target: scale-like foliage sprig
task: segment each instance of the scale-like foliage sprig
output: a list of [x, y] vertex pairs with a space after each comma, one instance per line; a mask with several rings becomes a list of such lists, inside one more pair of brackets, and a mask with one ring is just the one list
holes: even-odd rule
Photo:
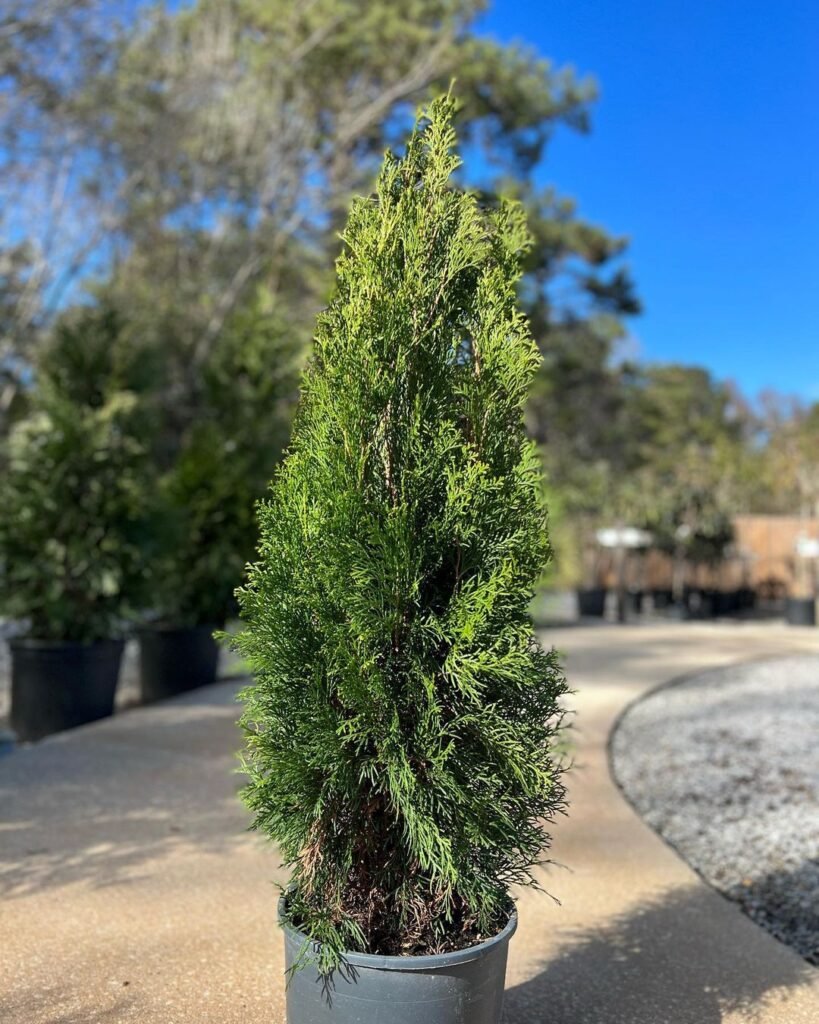
[[260, 556], [239, 596], [246, 626], [235, 644], [252, 665], [256, 682], [243, 693], [248, 803], [258, 828], [275, 840], [294, 872], [288, 905], [293, 921], [322, 947], [321, 965], [330, 969], [346, 950], [412, 954], [458, 948], [495, 932], [509, 914], [509, 886], [529, 881], [531, 868], [548, 844], [547, 825], [564, 803], [554, 742], [565, 683], [554, 655], [536, 643], [527, 610], [534, 586], [550, 554], [539, 464], [524, 429], [522, 410], [539, 355], [516, 305], [515, 285], [528, 240], [520, 207], [506, 203], [491, 213], [450, 183], [456, 165], [452, 99], [442, 98], [419, 120], [402, 159], [387, 154], [373, 198], [354, 201], [346, 228], [335, 299], [319, 318], [314, 355], [305, 377], [290, 450], [261, 509]]

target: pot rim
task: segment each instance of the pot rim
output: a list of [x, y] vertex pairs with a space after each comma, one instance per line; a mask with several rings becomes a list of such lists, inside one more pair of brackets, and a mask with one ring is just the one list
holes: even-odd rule
[[[345, 965], [376, 970], [401, 971], [419, 971], [446, 968], [484, 958], [497, 946], [507, 944], [516, 930], [518, 923], [517, 910], [513, 907], [510, 913], [508, 922], [498, 934], [481, 942], [463, 949], [441, 954], [432, 954], [413, 956], [385, 955], [351, 952], [342, 954]], [[278, 913], [279, 925], [286, 934], [301, 944], [309, 944], [313, 950], [319, 950], [319, 944], [314, 942], [296, 928], [286, 919], [285, 912], [286, 893], [278, 901]]]
[[25, 634], [8, 638], [7, 643], [11, 649], [20, 648], [45, 651], [54, 650], [84, 650], [101, 649], [105, 647], [124, 647], [124, 638], [118, 637], [106, 637], [88, 641], [45, 639]]
[[181, 625], [170, 622], [158, 621], [138, 625], [133, 632], [139, 637], [146, 634], [151, 635], [157, 634], [161, 635], [180, 634], [199, 632], [207, 632], [212, 636], [213, 632], [224, 630], [224, 623], [203, 623], [192, 625]]

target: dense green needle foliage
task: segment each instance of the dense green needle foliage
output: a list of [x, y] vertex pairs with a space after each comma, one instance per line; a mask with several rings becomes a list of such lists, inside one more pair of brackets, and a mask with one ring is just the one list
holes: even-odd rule
[[257, 537], [255, 505], [264, 494], [287, 440], [301, 362], [301, 338], [294, 338], [265, 292], [259, 289], [255, 297], [230, 319], [204, 365], [199, 381], [200, 395], [196, 411], [181, 434], [181, 442], [170, 466], [159, 477], [151, 505], [151, 554], [150, 577], [152, 605], [161, 621], [174, 626], [223, 625], [234, 610], [234, 593], [243, 576], [244, 565], [253, 554]]
[[0, 610], [9, 617], [28, 621], [30, 635], [40, 640], [92, 642], [121, 635], [143, 589], [144, 496], [147, 478], [134, 368], [121, 363], [113, 342], [117, 327], [107, 312], [59, 332], [40, 369], [39, 387], [28, 415], [14, 426], [0, 453], [3, 501], [0, 505]]
[[354, 201], [346, 229], [335, 298], [319, 319], [314, 356], [306, 372], [290, 450], [262, 507], [259, 558], [239, 596], [246, 626], [235, 645], [251, 662], [257, 681], [245, 691], [247, 798], [258, 828], [275, 840], [294, 872], [288, 912], [299, 927], [322, 945], [320, 964], [329, 970], [345, 949], [390, 954], [430, 953], [464, 946], [495, 932], [508, 918], [510, 885], [531, 881], [531, 869], [548, 843], [545, 827], [564, 803], [554, 743], [565, 685], [556, 657], [535, 642], [527, 607], [549, 551], [538, 458], [524, 431], [522, 411], [539, 356], [516, 304], [515, 286], [528, 241], [522, 211], [513, 203], [489, 213], [449, 181], [459, 161], [454, 154], [453, 102], [436, 100], [412, 134], [403, 160], [387, 154], [374, 197]]

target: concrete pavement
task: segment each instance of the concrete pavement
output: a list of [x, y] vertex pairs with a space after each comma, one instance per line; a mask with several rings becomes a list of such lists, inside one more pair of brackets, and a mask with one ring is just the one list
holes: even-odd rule
[[[281, 941], [276, 929], [274, 881], [283, 879], [274, 851], [245, 829], [247, 817], [235, 797], [236, 684], [227, 682], [159, 706], [135, 710], [0, 758], [0, 1019], [6, 1024], [233, 1024], [277, 1024], [284, 1019]], [[577, 710], [576, 766], [570, 782], [571, 815], [556, 824], [553, 857], [567, 866], [544, 870], [544, 883], [562, 905], [531, 891], [521, 896], [519, 932], [512, 943], [507, 981], [507, 1020], [514, 1024], [818, 1024], [819, 973], [750, 922], [736, 908], [706, 886], [631, 810], [609, 776], [606, 744], [612, 726], [622, 708], [644, 691], [679, 674], [742, 659], [819, 650], [819, 631], [790, 629], [773, 624], [666, 624], [547, 629], [543, 637], [564, 652]]]

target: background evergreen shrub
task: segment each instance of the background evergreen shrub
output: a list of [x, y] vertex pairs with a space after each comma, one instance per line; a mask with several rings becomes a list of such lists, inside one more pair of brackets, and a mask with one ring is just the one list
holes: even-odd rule
[[[264, 494], [287, 441], [301, 362], [302, 344], [276, 309], [270, 295], [262, 289], [228, 321], [202, 369], [196, 412], [180, 431], [179, 447], [171, 453], [170, 463], [159, 472], [151, 504], [150, 583], [149, 604], [153, 617], [172, 626], [221, 625], [235, 612], [235, 591], [243, 577], [245, 564], [252, 556], [259, 531], [254, 508]], [[155, 462], [160, 463], [169, 453], [159, 450]], [[167, 425], [168, 413], [159, 420]]]
[[2, 453], [3, 498], [0, 508], [0, 608], [10, 617], [29, 621], [29, 635], [44, 640], [89, 642], [121, 635], [141, 596], [144, 582], [146, 459], [141, 412], [135, 388], [138, 369], [113, 342], [118, 329], [111, 314], [92, 312], [61, 328], [44, 357], [38, 376], [38, 388], [26, 417], [14, 425]]
[[235, 644], [255, 670], [256, 682], [244, 692], [246, 799], [259, 829], [275, 840], [294, 873], [288, 911], [296, 926], [322, 944], [321, 965], [329, 969], [345, 949], [393, 955], [439, 952], [471, 944], [503, 927], [510, 909], [510, 885], [531, 881], [531, 869], [548, 843], [547, 824], [564, 803], [554, 746], [565, 683], [554, 653], [543, 650], [533, 637], [528, 605], [549, 553], [539, 460], [524, 430], [522, 411], [539, 356], [516, 304], [515, 286], [528, 241], [521, 209], [512, 204], [489, 213], [449, 183], [456, 166], [452, 100], [436, 101], [414, 130], [403, 159], [387, 154], [374, 197], [354, 201], [345, 232], [335, 299], [319, 317], [314, 355], [305, 377], [290, 450], [261, 509], [260, 556], [239, 596], [245, 627]]

